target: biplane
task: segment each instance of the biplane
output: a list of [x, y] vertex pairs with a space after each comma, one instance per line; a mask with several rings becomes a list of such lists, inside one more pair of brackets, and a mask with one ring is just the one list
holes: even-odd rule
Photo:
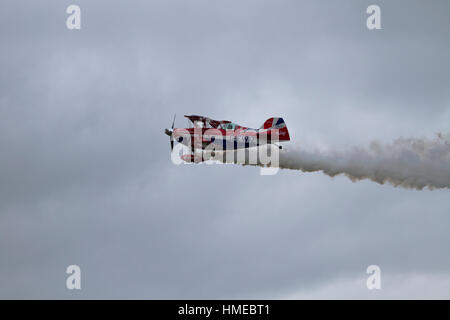
[[225, 151], [252, 148], [270, 144], [282, 149], [282, 146], [278, 143], [290, 140], [289, 132], [283, 118], [275, 117], [267, 119], [260, 128], [255, 129], [239, 125], [227, 120], [215, 120], [207, 117], [196, 115], [184, 115], [190, 122], [190, 127], [186, 128], [174, 128], [175, 122], [175, 115], [172, 124], [171, 129], [165, 129], [165, 133], [169, 136], [172, 151], [174, 147], [174, 142], [180, 143], [190, 148], [190, 154], [181, 156], [185, 162], [200, 162], [205, 160], [195, 155], [196, 150], [204, 150], [207, 148], [221, 150]]

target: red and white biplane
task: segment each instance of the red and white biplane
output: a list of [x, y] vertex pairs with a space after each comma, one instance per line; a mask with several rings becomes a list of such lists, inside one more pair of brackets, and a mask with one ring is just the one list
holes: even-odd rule
[[279, 149], [283, 148], [277, 143], [291, 140], [290, 139], [289, 133], [283, 118], [277, 117], [267, 119], [260, 128], [254, 129], [239, 125], [227, 120], [214, 120], [207, 117], [195, 115], [184, 115], [191, 121], [192, 125], [188, 128], [174, 128], [175, 121], [174, 117], [171, 129], [165, 129], [165, 133], [170, 137], [171, 150], [173, 150], [175, 141], [184, 145], [190, 148], [191, 153], [187, 155], [183, 155], [182, 159], [187, 162], [200, 162], [205, 160], [195, 154], [197, 150], [205, 150], [205, 148], [210, 148], [224, 151], [251, 148], [269, 144], [276, 145]]

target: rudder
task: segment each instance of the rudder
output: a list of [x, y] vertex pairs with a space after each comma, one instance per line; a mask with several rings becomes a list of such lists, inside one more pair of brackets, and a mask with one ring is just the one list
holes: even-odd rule
[[264, 129], [275, 128], [280, 129], [284, 127], [286, 127], [286, 125], [283, 119], [284, 118], [274, 117], [266, 120], [262, 126], [261, 125], [260, 129]]
[[289, 141], [290, 139], [289, 133], [287, 129], [287, 127], [282, 117], [274, 117], [266, 120], [264, 123], [260, 128], [261, 129], [278, 129], [279, 131], [279, 140], [282, 141]]

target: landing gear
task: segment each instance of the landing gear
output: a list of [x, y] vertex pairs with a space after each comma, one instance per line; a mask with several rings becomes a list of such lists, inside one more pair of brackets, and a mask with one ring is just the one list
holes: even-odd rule
[[194, 154], [188, 154], [186, 155], [181, 156], [181, 157], [182, 160], [188, 163], [199, 163], [204, 161], [202, 157]]

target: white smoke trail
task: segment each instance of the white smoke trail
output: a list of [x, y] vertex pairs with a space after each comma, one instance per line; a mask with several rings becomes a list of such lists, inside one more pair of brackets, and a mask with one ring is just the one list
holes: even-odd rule
[[421, 190], [426, 187], [431, 189], [440, 188], [450, 188], [450, 135], [438, 134], [435, 139], [399, 138], [392, 143], [386, 145], [376, 142], [371, 143], [368, 147], [354, 147], [341, 150], [331, 150], [323, 151], [302, 147], [286, 147], [280, 154], [280, 168], [299, 170], [307, 172], [321, 171], [332, 177], [341, 174], [348, 176], [353, 181], [364, 179], [369, 179], [381, 184], [387, 182], [393, 185]]

